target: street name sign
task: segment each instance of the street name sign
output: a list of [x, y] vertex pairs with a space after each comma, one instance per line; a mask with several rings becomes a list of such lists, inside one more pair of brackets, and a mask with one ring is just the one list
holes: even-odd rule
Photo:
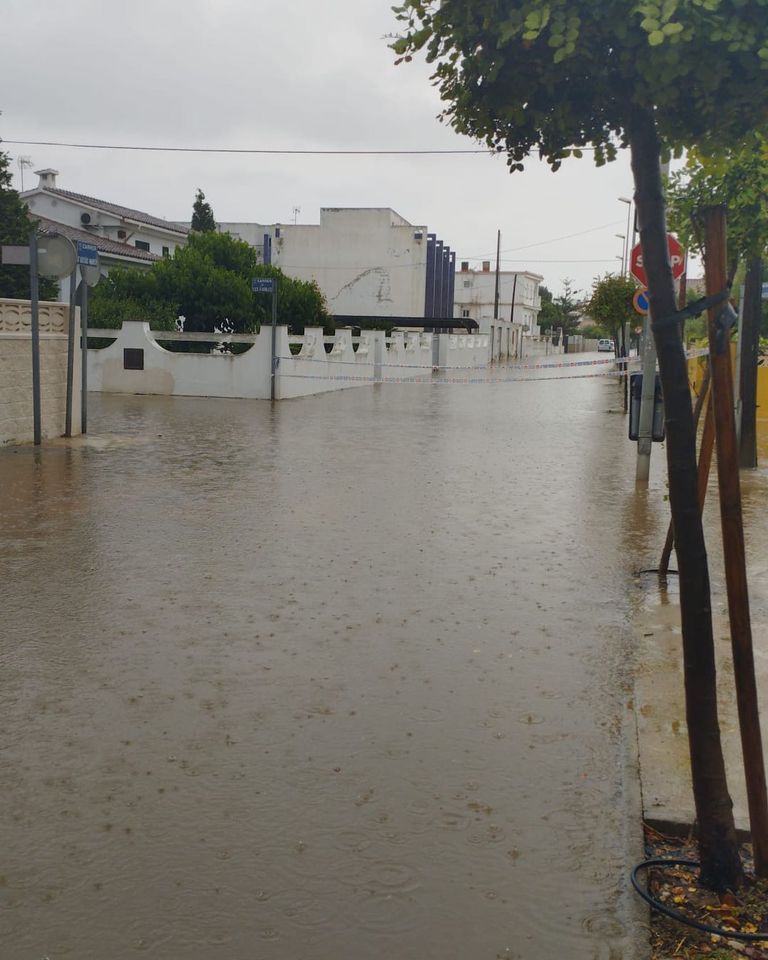
[[252, 278], [252, 288], [253, 292], [262, 293], [270, 293], [274, 292], [275, 286], [275, 282], [274, 278]]
[[77, 251], [77, 263], [83, 266], [87, 266], [98, 267], [99, 263], [98, 258], [98, 249], [96, 245], [88, 242], [78, 240], [76, 243]]

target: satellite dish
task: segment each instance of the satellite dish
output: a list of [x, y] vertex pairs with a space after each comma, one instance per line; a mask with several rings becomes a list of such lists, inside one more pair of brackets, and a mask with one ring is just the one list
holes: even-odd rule
[[80, 269], [81, 277], [88, 287], [94, 287], [99, 281], [101, 277], [101, 272], [98, 266], [80, 264]]
[[60, 235], [45, 235], [38, 238], [38, 270], [40, 275], [57, 279], [61, 279], [71, 274], [75, 267], [77, 260], [75, 247], [69, 239]]

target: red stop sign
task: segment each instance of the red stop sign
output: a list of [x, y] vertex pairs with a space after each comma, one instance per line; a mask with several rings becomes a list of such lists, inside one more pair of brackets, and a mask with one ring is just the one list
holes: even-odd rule
[[[677, 281], [682, 275], [685, 268], [685, 257], [683, 248], [677, 239], [669, 233], [667, 237], [669, 254], [673, 277]], [[642, 244], [638, 243], [632, 249], [630, 261], [630, 269], [633, 277], [644, 286], [649, 285], [643, 262]]]

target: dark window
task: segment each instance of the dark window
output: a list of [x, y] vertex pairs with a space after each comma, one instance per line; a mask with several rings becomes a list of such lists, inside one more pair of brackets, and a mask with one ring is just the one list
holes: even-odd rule
[[470, 316], [470, 311], [467, 309], [462, 309], [462, 317], [465, 318], [469, 318]]
[[141, 348], [124, 348], [124, 370], [144, 370], [144, 350]]
[[280, 238], [281, 234], [281, 230], [280, 227], [276, 227], [275, 230], [275, 236], [276, 238]]
[[162, 256], [165, 257], [169, 257], [170, 255], [170, 248], [167, 246], [163, 246], [162, 249]]
[[134, 243], [136, 248], [149, 252], [150, 250], [150, 246], [149, 242], [142, 241], [137, 239]]

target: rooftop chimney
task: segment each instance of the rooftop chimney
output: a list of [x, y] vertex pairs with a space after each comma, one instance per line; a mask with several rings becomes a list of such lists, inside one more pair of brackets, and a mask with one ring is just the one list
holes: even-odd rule
[[483, 261], [482, 264], [482, 271], [485, 272], [490, 272], [490, 265], [491, 267], [490, 261]]
[[56, 189], [56, 178], [60, 171], [49, 168], [45, 168], [34, 172], [39, 176], [39, 181], [38, 188], [43, 189]]
[[468, 272], [469, 270], [469, 262], [467, 261], [462, 261], [461, 264], [461, 272]]

